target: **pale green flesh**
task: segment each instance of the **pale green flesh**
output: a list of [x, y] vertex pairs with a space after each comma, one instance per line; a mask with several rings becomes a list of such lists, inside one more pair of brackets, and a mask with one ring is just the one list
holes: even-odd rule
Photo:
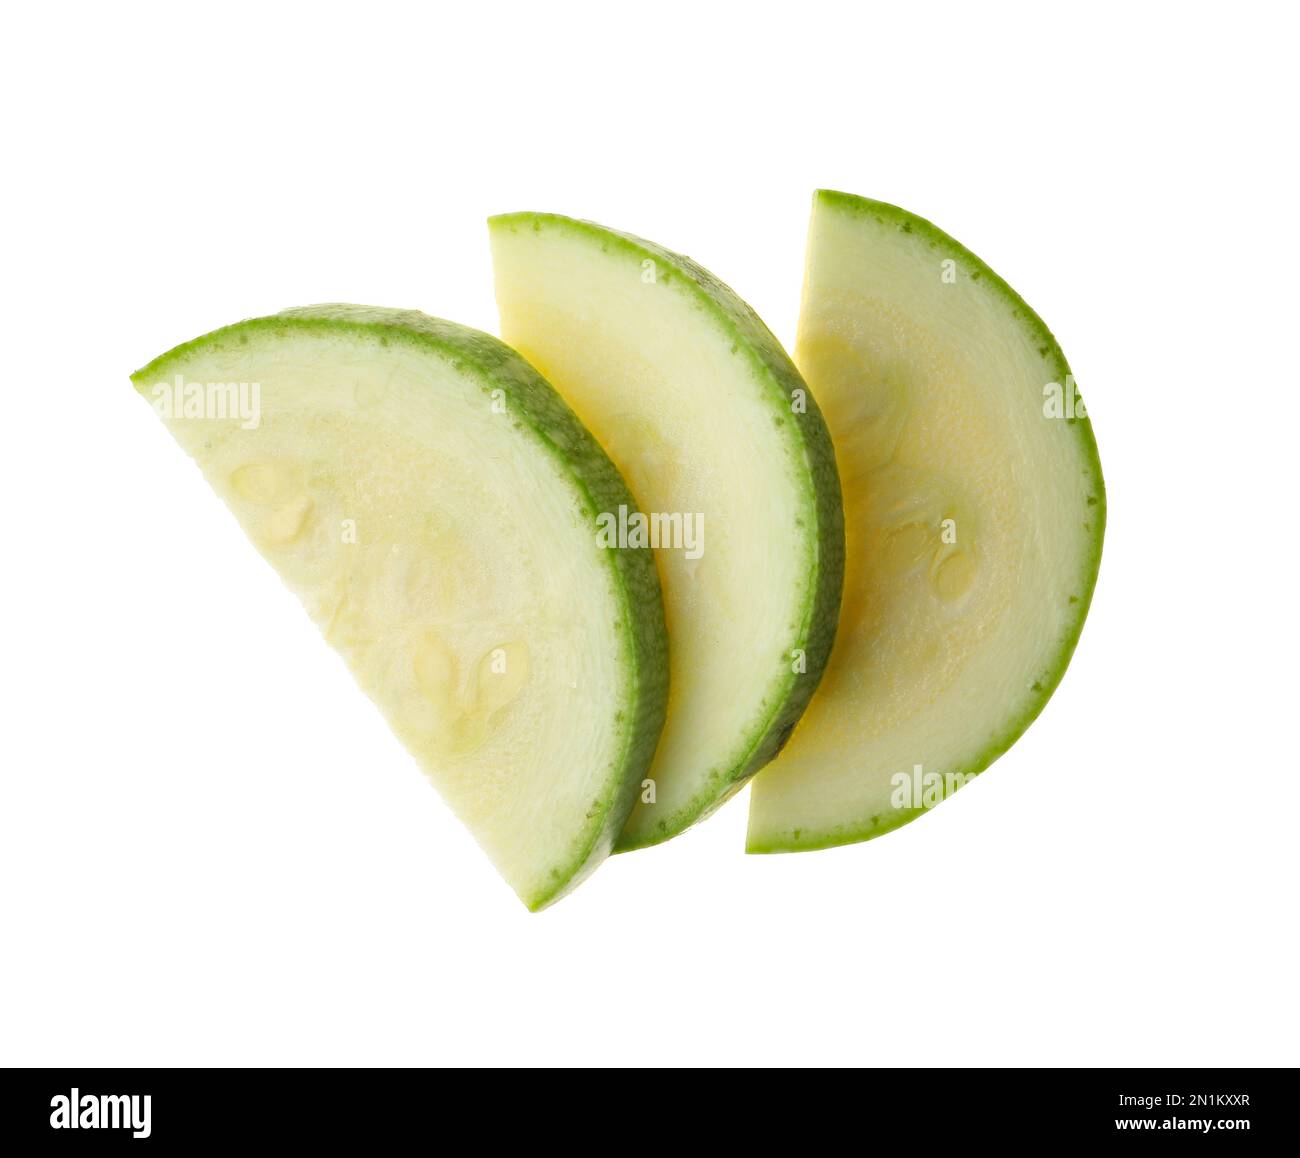
[[835, 647], [821, 685], [786, 749], [753, 783], [747, 848], [754, 852], [796, 851], [870, 839], [920, 815], [1001, 754], [1036, 716], [1062, 675], [1078, 637], [1096, 579], [1105, 515], [1105, 495], [1090, 422], [1071, 406], [1068, 367], [1048, 329], [989, 268], [927, 221], [881, 203], [825, 191], [815, 198], [796, 360], [820, 401], [835, 444], [844, 493], [847, 554], [844, 599]]
[[434, 784], [528, 907], [539, 908], [572, 887], [610, 851], [653, 753], [666, 698], [665, 640], [657, 582], [649, 551], [602, 550], [595, 538], [595, 511], [630, 496], [611, 464], [550, 387], [514, 353], [487, 335], [412, 313], [343, 306], [313, 308], [239, 324], [175, 349], [132, 377], [140, 393], [155, 402], [158, 384], [258, 383], [261, 421], [254, 427], [216, 414], [164, 416], [172, 432], [305, 608]]
[[667, 722], [645, 791], [617, 847], [634, 848], [666, 840], [715, 809], [777, 752], [813, 691], [829, 651], [842, 577], [842, 513], [833, 456], [824, 425], [802, 379], [770, 333], [734, 294], [688, 260], [641, 240], [585, 222], [539, 213], [493, 218], [491, 232], [503, 337], [554, 383], [619, 466], [644, 511], [704, 520], [704, 553], [694, 560], [682, 549], [657, 550], [670, 638], [670, 700]]

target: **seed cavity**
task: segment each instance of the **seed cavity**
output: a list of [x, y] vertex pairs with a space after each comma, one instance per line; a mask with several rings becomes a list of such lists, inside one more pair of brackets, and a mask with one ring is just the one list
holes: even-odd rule
[[466, 756], [480, 747], [490, 737], [494, 717], [519, 697], [531, 674], [530, 655], [527, 645], [518, 641], [505, 642], [481, 655], [468, 680], [462, 684], [457, 654], [441, 635], [430, 628], [418, 640], [413, 657], [414, 682], [425, 710], [408, 713], [409, 722], [426, 733], [430, 745], [443, 756]]
[[265, 541], [276, 546], [288, 545], [299, 537], [307, 524], [313, 508], [313, 501], [304, 494], [286, 504], [271, 514], [262, 526], [262, 536]]
[[240, 497], [254, 503], [281, 505], [298, 495], [302, 490], [301, 472], [295, 465], [281, 462], [261, 462], [246, 464], [235, 470], [230, 477], [230, 485]]
[[935, 592], [939, 599], [947, 603], [954, 602], [967, 592], [974, 580], [976, 572], [976, 562], [972, 552], [958, 549], [939, 562], [932, 575], [932, 581]]

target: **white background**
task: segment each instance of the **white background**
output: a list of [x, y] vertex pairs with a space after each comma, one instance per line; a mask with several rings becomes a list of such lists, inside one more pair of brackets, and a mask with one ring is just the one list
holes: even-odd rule
[[[10, 6], [1, 47], [4, 352], [10, 364], [0, 465], [4, 693], [0, 739], [0, 1062], [11, 1064], [467, 1063], [610, 1064], [1297, 1064], [1296, 443], [1295, 41], [1278, 5], [1028, 5], [702, 4], [242, 5]], [[688, 252], [729, 282], [788, 343], [793, 340], [810, 191], [822, 185], [893, 201], [929, 217], [988, 259], [1056, 331], [1087, 398], [1109, 487], [1110, 523], [1096, 600], [1072, 668], [1038, 724], [986, 775], [924, 820], [876, 842], [817, 854], [745, 857], [745, 798], [670, 845], [614, 859], [555, 909], [529, 916], [460, 828], [126, 378], [170, 345], [243, 317], [329, 299], [414, 308], [492, 330], [496, 321], [484, 217], [526, 207], [591, 217]]]

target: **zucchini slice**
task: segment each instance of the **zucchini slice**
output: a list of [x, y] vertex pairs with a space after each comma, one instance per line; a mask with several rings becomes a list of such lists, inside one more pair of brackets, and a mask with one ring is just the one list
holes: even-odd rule
[[645, 510], [665, 527], [699, 528], [698, 551], [684, 538], [656, 542], [671, 644], [671, 689], [667, 721], [650, 779], [617, 847], [623, 851], [671, 838], [718, 807], [780, 750], [816, 687], [834, 635], [843, 571], [843, 518], [833, 450], [816, 403], [787, 355], [756, 315], [727, 287], [687, 258], [626, 234], [557, 215], [522, 213], [493, 218], [490, 225], [503, 336], [552, 381], [610, 454]]
[[651, 552], [599, 543], [598, 515], [634, 504], [615, 467], [557, 394], [521, 357], [489, 335], [412, 312], [333, 304], [294, 310], [221, 329], [164, 354], [132, 377], [261, 552], [292, 590], [433, 783], [527, 906], [537, 910], [574, 886], [608, 854], [648, 768], [665, 714], [667, 667], [662, 603]]
[[834, 439], [844, 491], [848, 553], [844, 602], [835, 649], [820, 689], [787, 749], [753, 784], [747, 845], [750, 852], [798, 851], [868, 840], [919, 816], [1002, 754], [1039, 714], [1065, 670], [1080, 633], [1097, 577], [1105, 518], [1105, 494], [1093, 431], [1061, 350], [1041, 319], [987, 265], [926, 220], [887, 204], [831, 191], [815, 196], [796, 361], [819, 397]]

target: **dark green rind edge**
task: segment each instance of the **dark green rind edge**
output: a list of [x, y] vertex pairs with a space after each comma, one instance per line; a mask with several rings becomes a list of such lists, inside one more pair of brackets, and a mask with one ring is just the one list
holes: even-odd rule
[[[977, 776], [1005, 753], [1036, 719], [1060, 683], [1079, 640], [1095, 588], [1101, 561], [1107, 505], [1102, 469], [1090, 417], [1066, 419], [1076, 435], [1080, 454], [1095, 491], [1096, 505], [1088, 508], [1091, 523], [1088, 549], [1083, 557], [1080, 589], [1075, 617], [1055, 654], [1037, 680], [1040, 690], [1034, 700], [965, 768], [946, 770], [956, 775]], [[901, 232], [917, 234], [959, 261], [962, 276], [969, 278], [972, 272], [1011, 308], [1013, 317], [1021, 324], [1042, 354], [1051, 380], [1062, 382], [1070, 371], [1062, 350], [1048, 327], [1009, 284], [967, 248], [926, 219], [891, 204], [832, 190], [817, 190], [813, 203], [856, 216], [874, 218], [878, 226], [890, 223]], [[760, 842], [747, 839], [746, 853], [761, 854], [813, 851], [863, 842], [893, 831], [933, 809], [907, 809], [871, 818], [870, 824], [803, 837]]]
[[[665, 842], [713, 813], [780, 752], [812, 697], [828, 661], [837, 624], [844, 574], [844, 519], [838, 472], [830, 435], [813, 394], [780, 343], [751, 308], [733, 290], [689, 258], [638, 237], [583, 220], [556, 214], [521, 212], [490, 217], [489, 228], [559, 228], [601, 246], [619, 246], [636, 259], [650, 259], [672, 271], [668, 277], [660, 273], [658, 283], [684, 285], [699, 306], [711, 313], [749, 360], [757, 380], [767, 387], [767, 396], [796, 461], [802, 461], [809, 507], [816, 522], [806, 569], [814, 575], [801, 611], [797, 648], [803, 648], [807, 671], [792, 673], [768, 695], [771, 706], [735, 766], [714, 775], [712, 786], [632, 840], [625, 835], [615, 843], [615, 853], [632, 851]], [[792, 391], [803, 390], [808, 405], [804, 415], [790, 412]]]
[[[503, 390], [509, 413], [519, 419], [516, 428], [531, 436], [559, 465], [576, 492], [594, 530], [596, 515], [624, 504], [634, 511], [634, 500], [613, 463], [555, 390], [517, 353], [489, 334], [412, 311], [334, 303], [291, 309], [277, 315], [250, 319], [212, 332], [169, 350], [130, 377], [141, 392], [177, 360], [194, 353], [219, 351], [223, 346], [246, 343], [250, 335], [274, 337], [290, 333], [350, 334], [378, 340], [382, 344], [401, 342], [433, 353], [478, 379], [489, 398], [493, 389]], [[642, 779], [650, 765], [666, 713], [668, 679], [666, 630], [657, 571], [650, 549], [604, 548], [619, 605], [621, 640], [629, 683], [622, 713], [632, 724], [624, 728], [624, 746], [605, 790], [592, 808], [593, 823], [580, 835], [567, 862], [551, 871], [551, 883], [534, 895], [520, 897], [532, 912], [542, 909], [578, 885], [608, 853], [636, 801]]]

